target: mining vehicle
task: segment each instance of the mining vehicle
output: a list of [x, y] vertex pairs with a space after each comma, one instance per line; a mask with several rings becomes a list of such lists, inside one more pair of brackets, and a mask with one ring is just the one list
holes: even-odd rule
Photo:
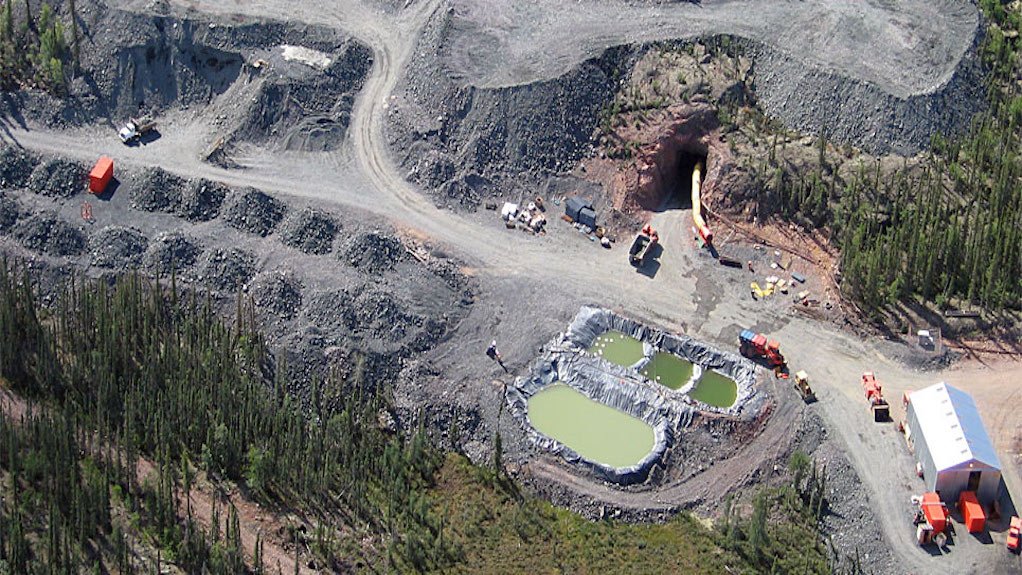
[[1010, 520], [1009, 528], [1006, 540], [1006, 546], [1009, 550], [1017, 553], [1020, 549], [1020, 536], [1022, 536], [1022, 519], [1017, 516], [1013, 516]]
[[130, 144], [137, 141], [156, 127], [156, 121], [150, 116], [143, 116], [139, 118], [131, 118], [118, 133], [120, 138], [124, 144]]
[[635, 237], [629, 250], [629, 260], [632, 265], [638, 268], [643, 266], [650, 255], [653, 249], [659, 240], [658, 232], [648, 224], [642, 228], [640, 233]]
[[809, 376], [803, 369], [795, 373], [794, 384], [795, 388], [801, 395], [804, 402], [809, 403], [816, 400], [816, 396], [809, 383]]
[[880, 422], [889, 420], [890, 416], [890, 411], [889, 404], [883, 396], [881, 383], [877, 381], [873, 372], [865, 372], [862, 376], [862, 385], [864, 389], [865, 395], [870, 404], [870, 409], [872, 410], [875, 422]]
[[783, 370], [786, 364], [785, 359], [779, 349], [779, 343], [775, 340], [768, 340], [765, 335], [755, 333], [750, 330], [744, 330], [739, 334], [740, 353], [747, 358], [754, 359], [762, 358], [770, 368], [777, 370], [779, 368]]

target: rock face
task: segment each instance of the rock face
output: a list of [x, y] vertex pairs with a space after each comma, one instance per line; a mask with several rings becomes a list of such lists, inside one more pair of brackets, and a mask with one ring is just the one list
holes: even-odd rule
[[631, 50], [626, 49], [608, 50], [604, 56], [585, 62], [558, 78], [519, 86], [484, 88], [461, 84], [449, 74], [440, 55], [448, 33], [448, 15], [439, 12], [424, 31], [420, 46], [408, 68], [409, 74], [399, 89], [396, 109], [388, 117], [387, 133], [391, 145], [409, 179], [426, 189], [438, 205], [475, 209], [485, 200], [509, 191], [532, 187], [550, 175], [567, 172], [592, 151], [590, 139], [601, 110], [613, 96], [616, 78]]

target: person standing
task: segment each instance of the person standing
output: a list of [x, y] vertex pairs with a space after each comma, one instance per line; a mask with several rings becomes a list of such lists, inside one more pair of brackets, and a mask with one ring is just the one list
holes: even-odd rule
[[497, 348], [496, 340], [492, 340], [489, 346], [486, 351], [487, 356], [498, 363], [498, 364], [507, 374], [508, 370], [502, 360], [502, 356]]

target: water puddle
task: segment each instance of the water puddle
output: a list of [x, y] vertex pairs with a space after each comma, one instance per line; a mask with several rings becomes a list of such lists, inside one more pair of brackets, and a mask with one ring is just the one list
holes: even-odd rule
[[557, 383], [538, 392], [528, 400], [528, 419], [535, 429], [567, 446], [586, 459], [617, 468], [626, 467], [637, 464], [652, 451], [654, 444], [654, 429], [644, 421], [589, 398], [567, 385]]
[[629, 367], [643, 358], [643, 345], [641, 341], [617, 331], [608, 331], [597, 338], [588, 351], [592, 354], [603, 358], [610, 362], [625, 367]]

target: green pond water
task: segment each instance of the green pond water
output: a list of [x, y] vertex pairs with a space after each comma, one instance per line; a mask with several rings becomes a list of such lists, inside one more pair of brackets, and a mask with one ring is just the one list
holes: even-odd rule
[[693, 373], [693, 364], [671, 353], [659, 352], [641, 369], [642, 375], [671, 389], [677, 390], [686, 384], [690, 379]]
[[706, 369], [689, 395], [694, 399], [713, 406], [724, 408], [731, 407], [735, 402], [737, 395], [737, 385], [731, 378]]
[[632, 366], [643, 357], [643, 346], [641, 341], [617, 331], [609, 331], [598, 337], [588, 351], [592, 354], [599, 356], [611, 362], [624, 367]]
[[528, 402], [528, 416], [531, 423], [537, 430], [569, 447], [584, 458], [617, 468], [630, 466], [640, 462], [654, 447], [654, 429], [644, 421], [589, 398], [569, 386], [559, 383], [550, 386], [533, 395]]

